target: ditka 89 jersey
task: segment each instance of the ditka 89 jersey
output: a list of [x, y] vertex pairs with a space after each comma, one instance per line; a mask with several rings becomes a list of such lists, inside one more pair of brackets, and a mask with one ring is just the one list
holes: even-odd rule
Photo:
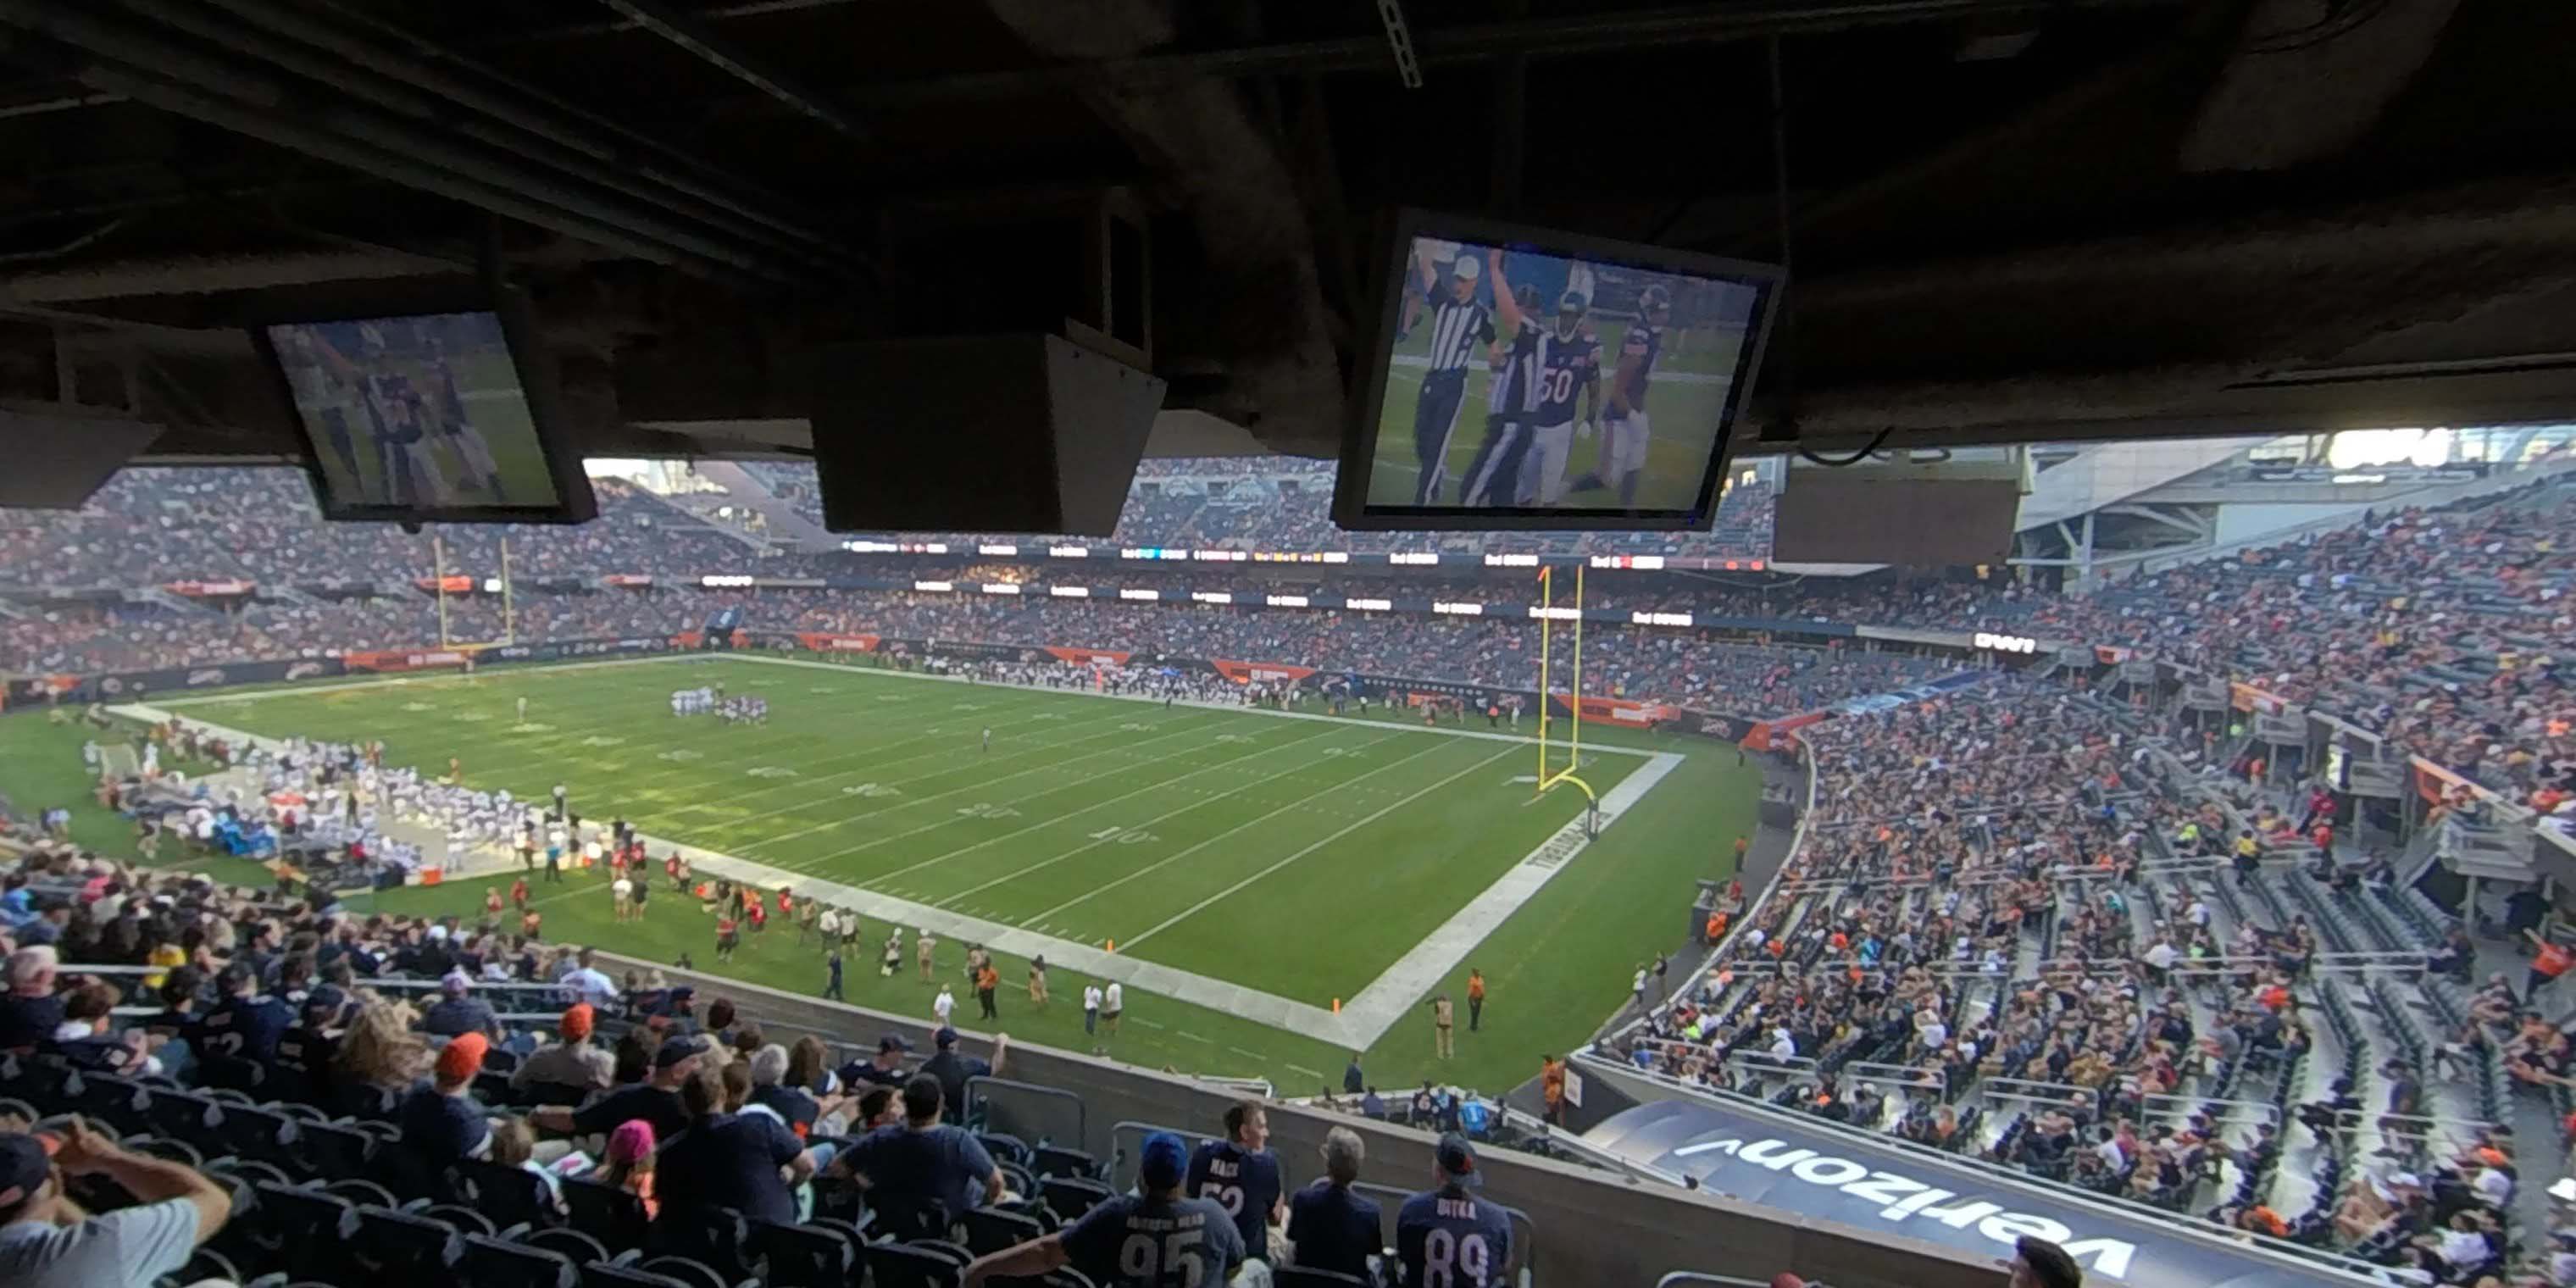
[[1554, 427], [1575, 418], [1577, 393], [1596, 376], [1600, 361], [1600, 344], [1589, 327], [1580, 327], [1572, 337], [1560, 336], [1551, 329], [1540, 337], [1537, 356], [1537, 378], [1530, 393], [1534, 424]]

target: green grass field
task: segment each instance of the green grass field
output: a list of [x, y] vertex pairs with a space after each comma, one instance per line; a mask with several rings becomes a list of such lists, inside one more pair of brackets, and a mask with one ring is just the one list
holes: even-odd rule
[[[1723, 414], [1740, 333], [1690, 332], [1684, 339], [1694, 347], [1659, 358], [1648, 399], [1653, 432], [1636, 502], [1646, 508], [1685, 508], [1693, 499], [1707, 458], [1707, 440]], [[1413, 418], [1426, 367], [1398, 362], [1389, 369], [1370, 483], [1371, 495], [1384, 503], [1409, 504], [1420, 471], [1414, 456]], [[1454, 503], [1484, 438], [1491, 376], [1480, 368], [1468, 375], [1467, 396], [1445, 458], [1448, 484], [1442, 503]], [[1597, 430], [1589, 440], [1577, 439], [1568, 456], [1568, 483], [1596, 470], [1604, 436]], [[1570, 486], [1561, 503], [1570, 508], [1617, 508], [1620, 499], [1612, 488], [1572, 490]], [[1605, 366], [1604, 382], [1615, 367], [1626, 323], [1608, 322], [1596, 326]], [[1430, 325], [1420, 322], [1397, 351], [1399, 357], [1428, 359]]]
[[[585, 817], [622, 813], [645, 831], [775, 867], [1074, 941], [1319, 1006], [1352, 996], [1569, 819], [1580, 806], [1571, 788], [1533, 798], [1531, 745], [1424, 731], [1414, 719], [1331, 722], [885, 675], [862, 665], [788, 667], [741, 658], [527, 670], [186, 701], [183, 715], [264, 735], [385, 740], [389, 760], [441, 772], [455, 756], [468, 783], [541, 799], [560, 780]], [[1613, 732], [1635, 744], [1688, 753], [1682, 764], [1470, 957], [1490, 981], [1486, 1023], [1440, 1076], [1494, 1090], [1529, 1076], [1541, 1055], [1576, 1044], [1621, 1002], [1634, 961], [1681, 941], [1692, 879], [1721, 874], [1734, 835], [1749, 831], [1758, 776], [1711, 743]], [[1272, 1079], [1292, 1094], [1338, 1074], [1348, 1051], [1131, 984], [1127, 1024], [1109, 1054], [1135, 1063]], [[536, 886], [549, 936], [667, 962], [684, 952], [712, 966], [713, 923], [693, 902], [657, 897], [642, 924], [613, 924], [602, 877], [588, 873], [561, 888]], [[0, 722], [0, 787], [25, 809], [85, 797], [76, 731], [24, 717]], [[1052, 1007], [1035, 1013], [1020, 990], [1022, 963], [1005, 961], [1001, 1028], [1019, 1038], [1081, 1049], [1078, 977], [1055, 971]], [[822, 957], [781, 926], [748, 943], [729, 972], [776, 988], [819, 990]], [[926, 1016], [931, 992], [910, 969], [882, 980], [874, 966], [887, 926], [871, 919], [846, 977], [850, 1002]], [[670, 690], [715, 682], [771, 701], [770, 722], [742, 728], [668, 714]], [[1386, 1086], [1433, 1073], [1428, 1019], [1390, 1029], [1367, 1057], [1371, 1078]], [[479, 914], [485, 879], [388, 892], [360, 901], [385, 911]], [[106, 853], [132, 850], [119, 821], [83, 810], [74, 835]], [[1585, 780], [1602, 792], [1644, 763], [1640, 756], [1591, 755]], [[966, 943], [942, 941], [940, 977], [954, 978]], [[1464, 964], [1443, 987], [1462, 993]]]

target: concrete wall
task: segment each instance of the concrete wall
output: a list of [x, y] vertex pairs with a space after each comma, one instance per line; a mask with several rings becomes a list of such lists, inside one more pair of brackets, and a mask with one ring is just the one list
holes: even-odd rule
[[[1995, 1263], [1909, 1240], [1893, 1239], [1770, 1209], [1509, 1151], [1493, 1150], [1482, 1156], [1488, 1197], [1523, 1212], [1535, 1226], [1533, 1280], [1540, 1285], [1591, 1288], [1647, 1288], [1666, 1272], [1691, 1270], [1765, 1280], [1786, 1269], [1845, 1288], [1995, 1288], [2001, 1279]], [[1236, 1093], [1222, 1087], [1055, 1049], [1012, 1045], [1001, 1076], [1074, 1091], [1086, 1104], [1083, 1147], [1107, 1161], [1115, 1123], [1134, 1121], [1214, 1133]], [[926, 1051], [931, 1031], [919, 1021], [602, 953], [604, 970], [660, 968], [671, 981], [697, 987], [701, 1000], [726, 995], [774, 1037], [812, 1031], [831, 1041], [872, 1047], [879, 1034], [895, 1031]], [[1368, 1148], [1363, 1180], [1414, 1191], [1429, 1186], [1434, 1139], [1430, 1134], [1282, 1104], [1271, 1107], [1272, 1145], [1298, 1183], [1320, 1174], [1320, 1145], [1330, 1126], [1348, 1126], [1362, 1135]], [[967, 1033], [960, 1045], [988, 1056], [988, 1035]]]

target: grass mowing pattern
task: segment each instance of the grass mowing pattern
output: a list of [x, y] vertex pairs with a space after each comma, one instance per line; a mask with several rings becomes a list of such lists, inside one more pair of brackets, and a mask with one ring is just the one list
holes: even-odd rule
[[[190, 704], [187, 715], [262, 734], [386, 740], [388, 760], [440, 772], [456, 756], [469, 783], [538, 798], [563, 781], [578, 809], [770, 865], [1020, 925], [1320, 1005], [1351, 995], [1575, 813], [1577, 796], [1562, 791], [1530, 805], [1528, 746], [1423, 733], [1411, 722], [1329, 723], [1012, 688], [933, 683], [870, 674], [868, 667], [819, 669], [712, 658], [698, 663], [518, 671]], [[1540, 1053], [1572, 1045], [1621, 1000], [1632, 960], [1679, 940], [1691, 877], [1714, 874], [1734, 833], [1749, 829], [1754, 776], [1708, 744], [1668, 740], [1694, 756], [1478, 952], [1493, 992], [1486, 1033], [1461, 1036], [1461, 1058], [1441, 1075], [1496, 1088], [1527, 1075]], [[1127, 1022], [1110, 1053], [1137, 1063], [1268, 1077], [1297, 1092], [1336, 1072], [1347, 1055], [1316, 1041], [1131, 988]], [[611, 925], [603, 881], [594, 874], [536, 890], [551, 939], [591, 942], [646, 958], [712, 960], [712, 923], [691, 902], [655, 898], [642, 925]], [[78, 782], [78, 737], [21, 718], [0, 733], [0, 785], [27, 806]], [[1026, 1002], [1021, 963], [1006, 962], [1000, 1027], [1022, 1038], [1081, 1049], [1079, 979], [1054, 971], [1054, 1003], [1041, 1015]], [[895, 979], [876, 971], [886, 926], [871, 923], [845, 976], [851, 1002], [925, 1016], [934, 987], [919, 983], [908, 942]], [[822, 956], [777, 925], [743, 950], [730, 972], [777, 988], [820, 990]], [[667, 714], [671, 689], [718, 681], [771, 702], [767, 726], [735, 727]], [[379, 909], [479, 916], [484, 880], [374, 895]], [[1368, 1063], [1380, 1085], [1430, 1072], [1430, 1034], [1399, 1025]], [[83, 820], [75, 834], [109, 852], [130, 852], [123, 828]], [[1586, 768], [1602, 791], [1640, 762], [1607, 754]], [[966, 944], [942, 942], [939, 978], [954, 980]]]

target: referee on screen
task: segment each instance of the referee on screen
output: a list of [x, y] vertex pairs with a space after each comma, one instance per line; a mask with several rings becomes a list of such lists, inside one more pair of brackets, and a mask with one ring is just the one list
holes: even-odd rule
[[1433, 305], [1429, 366], [1417, 398], [1414, 434], [1419, 469], [1415, 503], [1426, 506], [1438, 504], [1451, 440], [1463, 407], [1469, 370], [1498, 336], [1490, 311], [1477, 301], [1479, 265], [1463, 248], [1452, 264], [1448, 294]]

